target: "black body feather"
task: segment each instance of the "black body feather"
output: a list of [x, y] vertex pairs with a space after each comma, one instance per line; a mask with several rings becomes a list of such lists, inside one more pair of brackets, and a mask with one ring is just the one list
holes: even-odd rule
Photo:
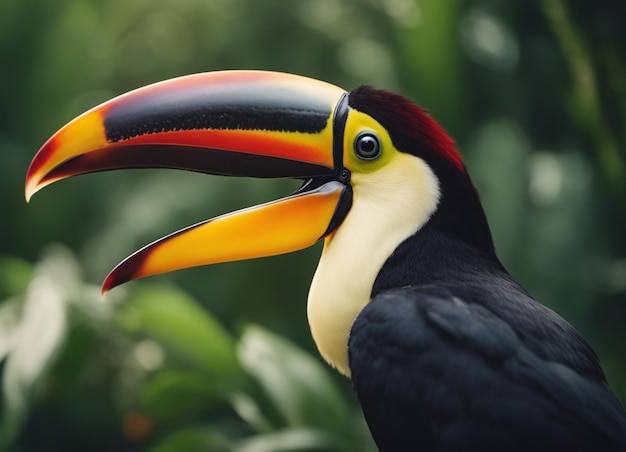
[[[400, 288], [379, 290], [354, 323], [349, 344], [350, 365], [354, 387], [377, 445], [383, 451], [626, 451], [626, 416], [620, 404], [610, 390], [593, 351], [577, 332], [559, 316], [536, 302], [497, 265], [484, 261], [484, 254], [470, 251], [465, 244], [452, 241], [428, 237], [431, 246], [437, 242], [445, 244], [445, 254], [410, 253], [412, 261], [424, 270], [437, 268], [442, 271], [426, 271], [433, 279], [418, 275], [398, 285], [394, 260], [406, 262], [402, 257], [411, 244], [431, 234], [429, 227], [403, 244], [386, 265], [377, 282], [377, 290], [389, 283]], [[464, 259], [456, 260], [454, 250]]]

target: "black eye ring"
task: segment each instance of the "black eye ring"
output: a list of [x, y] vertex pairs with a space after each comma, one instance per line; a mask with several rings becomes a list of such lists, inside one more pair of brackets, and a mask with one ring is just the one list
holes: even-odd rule
[[356, 136], [354, 143], [354, 150], [357, 156], [358, 157], [363, 160], [375, 160], [382, 154], [382, 148], [379, 137], [373, 131], [363, 131]]

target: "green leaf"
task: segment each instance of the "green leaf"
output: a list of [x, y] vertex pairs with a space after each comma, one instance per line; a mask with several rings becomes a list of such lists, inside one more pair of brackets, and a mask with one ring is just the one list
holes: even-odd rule
[[0, 361], [2, 361], [5, 357], [15, 346], [18, 338], [20, 317], [22, 309], [23, 301], [22, 297], [15, 297], [4, 301], [0, 305]]
[[255, 431], [266, 433], [272, 431], [273, 427], [269, 419], [265, 415], [256, 400], [248, 394], [241, 392], [235, 392], [230, 397], [231, 406], [239, 416], [242, 419]]
[[158, 341], [175, 356], [195, 368], [222, 381], [227, 381], [239, 372], [235, 351], [235, 342], [231, 335], [221, 326], [217, 320], [194, 299], [182, 291], [168, 286], [142, 286], [123, 307], [118, 318], [122, 327], [133, 329], [146, 333]]
[[284, 339], [258, 326], [249, 326], [245, 330], [239, 345], [238, 352], [240, 360], [245, 370], [257, 380], [286, 421], [289, 426], [314, 426], [340, 433], [344, 431], [348, 416], [348, 408], [346, 402], [325, 366], [301, 349]]
[[157, 374], [141, 388], [139, 396], [139, 409], [154, 422], [161, 423], [169, 421], [176, 418], [192, 416], [215, 404], [216, 400], [219, 396], [217, 389], [206, 376], [202, 374], [178, 370], [166, 370]]
[[216, 452], [232, 450], [230, 443], [222, 434], [214, 430], [204, 427], [192, 427], [177, 432], [169, 436], [154, 447], [149, 450], [152, 452], [178, 452], [182, 451], [189, 452], [201, 452], [212, 451]]
[[32, 271], [32, 266], [27, 262], [12, 256], [8, 256], [0, 256], [0, 298], [4, 298], [24, 293], [30, 279]]
[[[67, 303], [71, 293], [68, 287], [75, 288], [77, 280], [75, 260], [62, 248], [51, 248], [37, 266], [32, 280], [28, 285], [19, 319], [13, 318], [17, 323], [14, 328], [7, 352], [7, 357], [2, 380], [3, 410], [2, 422], [0, 426], [0, 449], [9, 445], [19, 432], [26, 417], [31, 397], [37, 384], [48, 369], [65, 336], [67, 327]], [[15, 316], [15, 306], [8, 305], [8, 315]]]
[[301, 428], [292, 428], [267, 434], [257, 435], [238, 444], [233, 450], [237, 452], [272, 452], [305, 451], [309, 452], [316, 451], [323, 451], [342, 450], [341, 445], [327, 432], [320, 430], [299, 427]]

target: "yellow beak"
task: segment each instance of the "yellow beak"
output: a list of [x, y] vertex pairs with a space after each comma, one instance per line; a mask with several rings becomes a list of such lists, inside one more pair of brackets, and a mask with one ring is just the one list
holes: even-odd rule
[[203, 222], [172, 234], [147, 246], [120, 263], [107, 277], [103, 285], [103, 292], [130, 280], [187, 267], [280, 254], [308, 247], [335, 229], [350, 209], [352, 197], [348, 171], [342, 167], [343, 124], [347, 110], [344, 90], [323, 82], [289, 74], [254, 71], [227, 71], [193, 75], [165, 81], [127, 93], [90, 110], [69, 123], [48, 140], [35, 156], [28, 170], [25, 189], [27, 201], [40, 189], [55, 181], [79, 174], [124, 168], [174, 168], [219, 175], [276, 178], [290, 177], [305, 180], [303, 186], [294, 194], [281, 200], [246, 209]]

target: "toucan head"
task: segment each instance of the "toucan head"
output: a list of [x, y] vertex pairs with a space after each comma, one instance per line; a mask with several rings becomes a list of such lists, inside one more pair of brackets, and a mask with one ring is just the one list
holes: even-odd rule
[[[26, 178], [26, 199], [51, 182], [79, 174], [124, 168], [174, 168], [219, 175], [301, 179], [303, 184], [295, 193], [280, 200], [241, 210], [193, 225], [154, 242], [123, 260], [104, 280], [103, 293], [127, 281], [187, 267], [280, 254], [305, 248], [324, 238], [324, 250], [309, 293], [308, 314], [313, 336], [324, 358], [348, 376], [347, 340], [353, 320], [369, 299], [378, 272], [397, 246], [430, 222], [437, 222], [442, 230], [464, 235], [457, 222], [467, 222], [477, 198], [455, 145], [439, 125], [421, 109], [401, 96], [364, 86], [348, 92], [334, 85], [296, 75], [257, 71], [225, 71], [186, 76], [144, 87], [120, 96], [90, 110], [64, 126], [44, 144], [31, 163]], [[468, 240], [491, 242], [477, 234], [470, 234]]]

